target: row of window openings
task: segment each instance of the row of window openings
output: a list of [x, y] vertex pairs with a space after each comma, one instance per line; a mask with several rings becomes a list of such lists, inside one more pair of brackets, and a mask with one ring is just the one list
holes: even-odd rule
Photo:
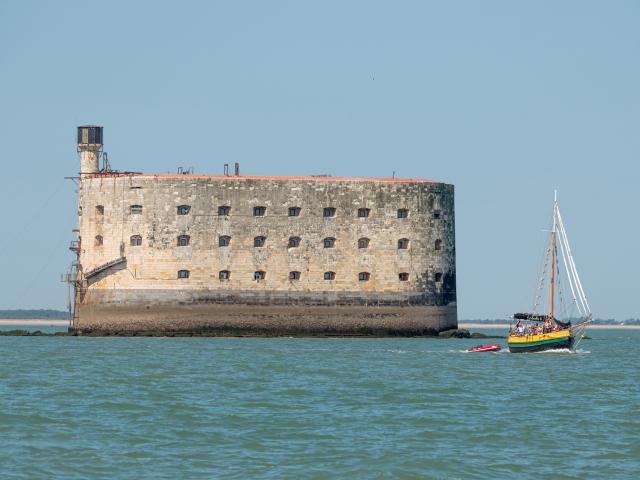
[[[190, 236], [186, 235], [182, 235], [177, 237], [177, 246], [181, 247], [190, 245]], [[300, 246], [301, 237], [290, 237], [288, 243], [288, 248], [295, 248]], [[142, 246], [142, 237], [139, 235], [130, 236], [130, 246]], [[231, 242], [231, 237], [222, 235], [219, 239], [219, 247], [229, 247]], [[266, 244], [266, 237], [262, 236], [254, 237], [254, 247], [264, 247]], [[397, 247], [400, 250], [409, 249], [409, 239], [403, 238], [398, 240]], [[323, 244], [324, 248], [334, 248], [336, 240], [335, 238], [330, 237], [323, 240]], [[368, 238], [360, 238], [358, 241], [358, 249], [365, 249], [369, 247], [370, 241]], [[103, 237], [99, 235], [95, 237], [95, 246], [103, 246]], [[442, 244], [442, 240], [438, 239], [434, 243], [434, 250], [441, 250]]]
[[[253, 216], [261, 217], [266, 215], [267, 207], [261, 206], [257, 206], [253, 208]], [[323, 210], [323, 217], [328, 218], [335, 217], [336, 213], [336, 208], [332, 207], [325, 207]], [[230, 216], [231, 206], [220, 206], [218, 209], [218, 216]], [[187, 205], [182, 205], [177, 207], [177, 215], [188, 215], [190, 211], [191, 207]], [[296, 217], [300, 215], [301, 207], [290, 207], [288, 210], [288, 217]], [[370, 209], [366, 208], [359, 208], [356, 215], [360, 218], [367, 218], [370, 214]], [[130, 205], [130, 214], [141, 214], [143, 209], [142, 205]], [[409, 213], [409, 209], [397, 209], [397, 218], [408, 218]], [[98, 205], [96, 209], [98, 215], [104, 215], [104, 206]], [[436, 209], [433, 213], [433, 219], [440, 219], [440, 211]]]
[[[227, 270], [223, 270], [219, 272], [219, 280], [230, 280], [231, 272]], [[300, 280], [302, 274], [298, 271], [291, 271], [288, 278], [292, 281]], [[370, 281], [370, 272], [360, 272], [358, 275], [358, 281]], [[254, 280], [264, 280], [266, 277], [266, 271], [256, 271], [254, 274]], [[189, 270], [178, 270], [178, 279], [188, 279], [190, 274]], [[329, 271], [324, 273], [324, 280], [330, 281], [335, 280], [336, 275], [335, 272]], [[405, 272], [402, 272], [398, 274], [399, 281], [409, 281], [409, 273]], [[442, 279], [442, 273], [436, 272], [434, 278], [435, 282], [440, 282]]]

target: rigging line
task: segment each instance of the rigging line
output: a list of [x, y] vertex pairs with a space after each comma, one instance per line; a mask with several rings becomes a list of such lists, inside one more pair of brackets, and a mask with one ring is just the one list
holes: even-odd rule
[[581, 314], [583, 310], [583, 305], [578, 303], [578, 299], [576, 294], [575, 281], [572, 273], [570, 268], [570, 264], [567, 257], [567, 251], [568, 240], [566, 236], [562, 222], [560, 216], [558, 221], [560, 233], [561, 245], [561, 251], [565, 268], [574, 300]]
[[544, 282], [546, 275], [547, 267], [549, 263], [550, 254], [551, 242], [549, 237], [547, 237], [544, 250], [543, 257], [544, 261], [540, 263], [542, 264], [541, 271], [539, 271], [539, 276], [537, 290], [535, 294], [533, 309], [534, 313], [542, 301], [542, 293], [544, 286]]
[[[545, 280], [547, 273], [547, 268], [550, 262], [551, 255], [552, 241], [551, 235], [546, 237], [544, 256], [544, 262], [542, 266], [541, 272], [539, 272], [539, 277], [538, 288], [536, 294], [534, 305], [534, 310], [535, 312], [542, 302], [542, 298], [545, 284]], [[554, 221], [552, 218], [551, 224], [551, 228], [553, 228]]]
[[575, 279], [578, 286], [578, 290], [586, 300], [586, 295], [584, 295], [584, 290], [582, 290], [582, 285], [580, 281], [580, 277], [578, 275], [578, 271], [575, 265], [569, 244], [569, 240], [566, 232], [564, 228], [564, 222], [562, 222], [562, 217], [560, 217], [560, 222], [564, 236], [567, 249], [567, 254], [569, 258], [569, 262], [572, 270], [574, 274]]
[[574, 274], [579, 294], [580, 292], [580, 299], [583, 303], [585, 307], [586, 312], [591, 313], [591, 311], [578, 274], [568, 240], [560, 212], [558, 210], [558, 215], [560, 223], [561, 228], [564, 236], [567, 248], [567, 253], [571, 268]]
[[578, 308], [578, 309], [582, 315], [582, 310], [581, 306], [578, 302], [575, 291], [572, 278], [571, 272], [570, 272], [566, 256], [565, 250], [564, 239], [565, 241], [564, 235], [562, 235], [563, 230], [561, 226], [561, 222], [559, 222], [560, 226], [561, 238], [561, 246], [560, 250], [562, 255], [564, 264], [573, 298], [573, 300]]
[[584, 307], [581, 303], [580, 293], [577, 287], [577, 284], [575, 280], [575, 275], [572, 267], [571, 262], [569, 255], [568, 244], [568, 239], [564, 230], [562, 222], [560, 217], [558, 222], [559, 226], [561, 242], [561, 249], [563, 256], [565, 267], [570, 283], [576, 290], [572, 289], [572, 293], [574, 294], [574, 300], [576, 301], [576, 305]]
[[11, 235], [3, 236], [5, 238], [0, 243], [0, 255], [11, 252], [13, 255], [13, 250], [4, 248], [10, 244], [15, 244], [17, 239], [22, 239], [29, 226], [31, 226], [44, 213], [50, 211], [46, 207], [50, 206], [53, 199], [57, 197], [57, 196], [65, 185], [65, 182], [60, 182], [50, 195], [46, 199], [34, 212], [25, 219], [20, 230], [16, 233]]
[[538, 279], [536, 282], [536, 287], [534, 290], [534, 294], [533, 311], [535, 311], [538, 306], [541, 299], [541, 295], [542, 285], [544, 278], [546, 270], [546, 266], [548, 261], [548, 239], [545, 243], [544, 248], [540, 257], [541, 259], [539, 262], [540, 267], [538, 271]]
[[60, 249], [60, 244], [64, 245], [64, 239], [67, 235], [67, 230], [64, 229], [56, 242], [46, 242], [51, 247], [47, 250], [45, 250], [46, 256], [46, 260], [30, 279], [24, 287], [16, 297], [19, 304], [23, 303], [28, 292], [29, 293], [38, 277], [42, 276], [43, 272], [48, 269], [55, 258], [54, 252]]

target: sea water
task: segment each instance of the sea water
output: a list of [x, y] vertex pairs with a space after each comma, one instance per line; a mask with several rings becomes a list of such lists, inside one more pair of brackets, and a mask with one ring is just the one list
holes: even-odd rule
[[640, 330], [591, 331], [576, 353], [463, 353], [479, 340], [439, 339], [145, 338], [0, 337], [0, 477], [4, 479], [129, 479], [364, 478], [640, 478], [640, 385], [639, 360]]

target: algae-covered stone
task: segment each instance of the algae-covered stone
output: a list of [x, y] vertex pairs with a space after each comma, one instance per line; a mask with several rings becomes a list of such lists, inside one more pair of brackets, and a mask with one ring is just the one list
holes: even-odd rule
[[471, 336], [470, 332], [468, 330], [464, 329], [450, 329], [439, 333], [439, 337], [444, 338], [470, 338]]

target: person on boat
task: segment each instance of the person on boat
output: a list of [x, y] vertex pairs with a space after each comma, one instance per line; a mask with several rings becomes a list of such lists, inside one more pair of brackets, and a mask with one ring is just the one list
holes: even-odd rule
[[520, 336], [523, 336], [525, 332], [524, 326], [522, 324], [520, 320], [519, 320], [516, 325], [516, 334]]

